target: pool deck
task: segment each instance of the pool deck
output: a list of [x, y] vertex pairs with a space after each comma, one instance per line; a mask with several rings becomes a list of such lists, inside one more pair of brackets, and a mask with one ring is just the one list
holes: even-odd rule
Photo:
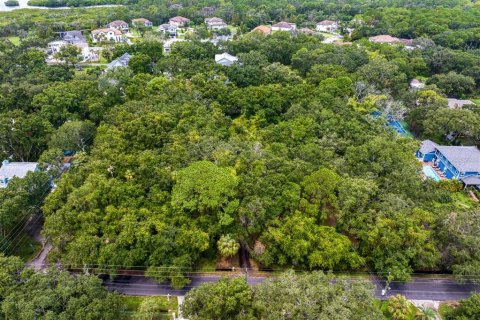
[[430, 166], [437, 174], [440, 178], [440, 180], [447, 180], [446, 176], [443, 173], [443, 172], [438, 169], [439, 168], [435, 166], [433, 162], [423, 162], [423, 165]]

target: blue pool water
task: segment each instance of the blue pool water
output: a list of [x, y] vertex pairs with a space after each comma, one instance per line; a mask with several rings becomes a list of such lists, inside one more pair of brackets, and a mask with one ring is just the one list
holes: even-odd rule
[[441, 180], [437, 173], [436, 173], [432, 167], [428, 166], [423, 166], [423, 173], [429, 178], [431, 178], [438, 182], [439, 181]]
[[398, 121], [394, 120], [391, 120], [388, 122], [390, 126], [394, 128], [394, 130], [398, 132], [399, 134], [403, 136], [407, 135], [407, 133], [405, 129], [403, 127]]

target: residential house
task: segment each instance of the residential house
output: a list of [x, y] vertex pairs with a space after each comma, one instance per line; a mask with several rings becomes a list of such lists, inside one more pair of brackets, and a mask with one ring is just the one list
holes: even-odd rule
[[137, 18], [132, 20], [132, 25], [136, 27], [143, 26], [147, 28], [149, 28], [153, 27], [153, 23], [149, 20], [144, 18]]
[[110, 62], [107, 66], [107, 70], [110, 70], [115, 68], [124, 67], [128, 67], [129, 62], [132, 56], [128, 53], [126, 53], [124, 54], [118, 58]]
[[378, 35], [376, 36], [370, 37], [369, 40], [371, 42], [385, 44], [395, 44], [402, 43], [400, 39], [389, 35]]
[[185, 41], [184, 39], [174, 38], [170, 39], [169, 39], [164, 42], [164, 53], [168, 54], [169, 53], [171, 52], [172, 48], [172, 47], [176, 42]]
[[91, 31], [92, 41], [94, 43], [105, 41], [117, 42], [121, 42], [125, 39], [121, 31], [113, 28], [105, 28], [103, 29], [96, 29]]
[[177, 26], [177, 28], [181, 28], [187, 26], [190, 22], [191, 21], [187, 18], [181, 16], [177, 16], [169, 19], [169, 24]]
[[87, 42], [86, 37], [83, 30], [74, 30], [70, 31], [58, 32], [60, 39], [70, 44], [82, 43], [86, 43]]
[[208, 29], [213, 30], [218, 30], [227, 28], [228, 26], [223, 20], [223, 19], [217, 17], [213, 17], [211, 18], [206, 18], [205, 20], [205, 24], [206, 24]]
[[207, 7], [203, 7], [200, 11], [200, 14], [205, 17], [210, 16], [214, 14], [216, 9], [214, 8], [216, 7], [208, 6]]
[[290, 23], [283, 21], [279, 22], [279, 23], [272, 25], [272, 31], [284, 31], [293, 32], [296, 30], [296, 26], [294, 23]]
[[410, 88], [413, 89], [421, 89], [425, 87], [425, 83], [420, 82], [418, 79], [415, 79], [411, 80], [410, 84]]
[[316, 33], [316, 32], [308, 28], [302, 28], [298, 30], [298, 33], [301, 33], [309, 35], [315, 35]]
[[250, 32], [259, 32], [265, 34], [263, 35], [268, 35], [272, 33], [271, 27], [265, 25], [261, 25], [256, 27]]
[[429, 140], [425, 140], [419, 149], [416, 153], [417, 158], [424, 162], [432, 163], [434, 168], [438, 170], [446, 179], [456, 179], [463, 182], [466, 185], [473, 185], [480, 189], [480, 150], [474, 146], [441, 146]]
[[0, 188], [6, 188], [10, 180], [15, 177], [20, 178], [24, 178], [28, 172], [33, 172], [37, 170], [38, 164], [34, 162], [9, 162], [8, 160], [4, 160], [0, 169]]
[[447, 98], [448, 106], [449, 108], [454, 109], [460, 109], [467, 105], [474, 105], [474, 103], [470, 100], [463, 100], [452, 98]]
[[53, 55], [59, 52], [61, 48], [69, 44], [67, 42], [63, 40], [58, 40], [56, 41], [48, 42], [49, 52]]
[[109, 23], [106, 27], [115, 29], [125, 33], [129, 31], [129, 26], [127, 22], [120, 20], [116, 20], [114, 21]]
[[316, 30], [320, 32], [332, 33], [336, 33], [339, 27], [339, 23], [336, 21], [328, 20], [324, 20], [316, 24]]
[[230, 53], [225, 52], [224, 53], [215, 55], [215, 62], [218, 64], [225, 66], [230, 66], [239, 60], [238, 59], [238, 58], [229, 54]]
[[172, 38], [176, 38], [177, 36], [177, 32], [178, 28], [177, 25], [171, 24], [163, 24], [159, 26], [158, 31], [163, 33], [166, 37]]
[[183, 5], [181, 4], [173, 4], [169, 6], [169, 9], [172, 10], [179, 10], [183, 8]]

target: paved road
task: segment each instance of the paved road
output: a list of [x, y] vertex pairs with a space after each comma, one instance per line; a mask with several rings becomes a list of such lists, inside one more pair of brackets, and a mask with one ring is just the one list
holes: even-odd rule
[[[473, 292], [480, 292], [480, 285], [458, 283], [447, 279], [435, 279], [417, 278], [406, 284], [397, 282], [391, 283], [389, 288], [391, 288], [383, 298], [400, 293], [409, 299], [420, 300], [434, 300], [438, 301], [453, 300], [458, 300], [468, 297]], [[109, 289], [118, 291], [127, 295], [171, 295], [182, 296], [192, 288], [197, 286], [204, 282], [213, 282], [219, 280], [220, 276], [197, 276], [191, 277], [191, 282], [186, 288], [179, 290], [172, 289], [169, 285], [156, 284], [152, 279], [141, 276], [126, 276], [104, 283]], [[375, 294], [378, 298], [382, 298], [381, 290], [385, 283], [375, 279], [376, 290]], [[254, 277], [248, 276], [248, 283], [252, 285], [258, 284], [265, 280], [265, 277]]]

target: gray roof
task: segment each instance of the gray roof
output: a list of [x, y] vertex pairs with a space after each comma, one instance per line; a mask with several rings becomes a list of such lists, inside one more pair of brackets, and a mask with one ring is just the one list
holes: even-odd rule
[[436, 148], [442, 153], [455, 168], [462, 172], [480, 172], [480, 151], [477, 147], [473, 146], [437, 146]]
[[435, 151], [435, 150], [438, 146], [439, 145], [430, 140], [423, 140], [421, 146], [419, 150], [422, 154], [426, 154]]
[[466, 105], [473, 105], [474, 103], [470, 100], [463, 100], [451, 98], [447, 98], [448, 103], [448, 107], [453, 109], [457, 108], [461, 108]]
[[110, 69], [118, 67], [127, 67], [131, 58], [131, 56], [129, 53], [125, 53], [120, 57], [114, 60], [107, 65], [107, 69]]
[[13, 178], [13, 177], [24, 178], [28, 172], [36, 171], [37, 166], [37, 162], [13, 162], [3, 161], [0, 170], [0, 187], [6, 187], [6, 183], [4, 183], [4, 179], [6, 178], [9, 180]]
[[468, 177], [462, 178], [460, 180], [467, 185], [480, 185], [480, 176], [472, 176]]
[[85, 42], [86, 42], [86, 38], [82, 31], [76, 30], [71, 30], [73, 31], [69, 31], [61, 32], [60, 35], [61, 39], [66, 41], [70, 43]]

